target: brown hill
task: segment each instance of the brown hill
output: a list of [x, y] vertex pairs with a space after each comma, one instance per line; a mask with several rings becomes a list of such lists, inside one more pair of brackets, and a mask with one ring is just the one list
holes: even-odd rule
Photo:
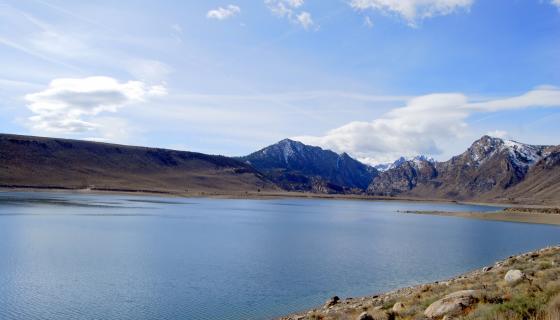
[[274, 185], [249, 165], [228, 157], [208, 155], [199, 153], [161, 149], [62, 139], [0, 134], [0, 187], [52, 188], [113, 190], [120, 191], [142, 191], [180, 193], [196, 193], [205, 192], [228, 193], [277, 189]]

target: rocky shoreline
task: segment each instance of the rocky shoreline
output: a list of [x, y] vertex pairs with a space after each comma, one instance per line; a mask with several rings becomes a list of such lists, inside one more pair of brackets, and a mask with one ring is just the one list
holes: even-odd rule
[[560, 246], [554, 246], [510, 257], [502, 261], [448, 280], [405, 288], [382, 294], [366, 297], [341, 299], [337, 297], [331, 298], [321, 307], [305, 312], [282, 317], [281, 320], [326, 319], [375, 320], [410, 319], [418, 320], [437, 319], [449, 320], [454, 319], [511, 320], [560, 320]]

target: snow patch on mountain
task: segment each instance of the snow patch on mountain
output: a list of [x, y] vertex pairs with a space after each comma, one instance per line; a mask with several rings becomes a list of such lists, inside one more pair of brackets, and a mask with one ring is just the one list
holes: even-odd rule
[[487, 136], [484, 136], [470, 147], [467, 152], [474, 165], [479, 166], [498, 153], [507, 152], [508, 156], [515, 165], [519, 167], [526, 168], [536, 163], [544, 156], [543, 152], [548, 147], [544, 146], [523, 144], [516, 141]]
[[510, 140], [504, 140], [503, 149], [507, 150], [511, 159], [513, 160], [516, 165], [523, 166], [529, 166], [535, 163], [540, 160], [543, 156], [543, 151], [546, 147], [540, 146], [529, 145]]
[[411, 162], [414, 166], [418, 167], [423, 165], [427, 162], [435, 164], [436, 160], [434, 158], [423, 155], [416, 155], [418, 156], [410, 157], [406, 158], [401, 156], [400, 158], [391, 163], [377, 164], [379, 165], [374, 166], [378, 171], [382, 172], [399, 167], [406, 162]]
[[409, 160], [416, 164], [418, 166], [424, 165], [426, 162], [434, 164], [436, 162], [434, 158], [425, 156], [426, 155], [418, 155]]

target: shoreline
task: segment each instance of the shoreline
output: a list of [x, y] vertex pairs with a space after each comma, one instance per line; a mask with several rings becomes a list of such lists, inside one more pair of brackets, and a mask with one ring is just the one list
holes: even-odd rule
[[[531, 319], [540, 320], [556, 319], [560, 312], [560, 244], [508, 257], [491, 265], [476, 269], [446, 280], [406, 287], [387, 292], [364, 297], [346, 298], [332, 297], [322, 306], [278, 318], [278, 320], [333, 319], [378, 320], [401, 319], [459, 319], [465, 316], [469, 319], [519, 319], [530, 314]], [[508, 275], [519, 271], [520, 277], [512, 282]]]
[[394, 201], [428, 203], [440, 203], [470, 205], [477, 205], [504, 208], [500, 211], [478, 212], [419, 211], [398, 211], [398, 213], [407, 214], [430, 215], [492, 221], [522, 223], [554, 225], [560, 225], [560, 207], [552, 205], [522, 205], [511, 203], [507, 203], [476, 201], [464, 201], [445, 199], [432, 199], [409, 197], [398, 197], [340, 194], [321, 194], [283, 191], [279, 192], [271, 192], [267, 191], [259, 192], [224, 193], [205, 191], [190, 193], [179, 193], [166, 191], [152, 190], [97, 189], [44, 188], [28, 187], [0, 187], [0, 192], [26, 192], [63, 193], [93, 195], [120, 195], [147, 196], [175, 198], [241, 199], [260, 200], [283, 199], [310, 199], [356, 201]]
[[[225, 192], [202, 190], [188, 193], [162, 190], [149, 190], [117, 189], [102, 188], [84, 189], [60, 187], [12, 186], [5, 186], [0, 185], [0, 192], [35, 192], [68, 193], [111, 195], [137, 195], [163, 197], [186, 198], [207, 198], [240, 199], [278, 199], [282, 198], [291, 199], [316, 199], [349, 200], [378, 201], [398, 201], [417, 202], [438, 203], [461, 204], [504, 207], [508, 207], [521, 205], [515, 203], [484, 201], [477, 201], [431, 198], [410, 197], [404, 196], [384, 196], [361, 194], [328, 194], [301, 192], [285, 191], [263, 191], [259, 192], [255, 191]], [[523, 207], [553, 207], [553, 205], [534, 205], [528, 204]]]
[[[537, 209], [534, 209], [530, 212], [521, 211], [519, 212], [514, 212], [506, 210], [490, 212], [453, 212], [431, 211], [411, 211], [399, 212], [406, 214], [431, 215], [449, 217], [454, 217], [480, 220], [506, 222], [526, 223], [533, 224], [560, 225], [560, 214], [541, 212]], [[543, 211], [547, 209], [543, 209]]]

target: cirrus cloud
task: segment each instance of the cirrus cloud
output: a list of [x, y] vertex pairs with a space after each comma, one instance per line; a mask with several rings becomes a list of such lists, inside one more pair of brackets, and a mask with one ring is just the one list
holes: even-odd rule
[[129, 104], [143, 102], [149, 97], [165, 95], [167, 90], [161, 85], [151, 86], [139, 81], [120, 82], [110, 77], [97, 76], [84, 78], [64, 78], [52, 80], [45, 90], [25, 95], [25, 99], [28, 103], [27, 107], [34, 114], [29, 118], [31, 129], [42, 132], [75, 133], [84, 132], [99, 128], [99, 124], [95, 122], [95, 116], [105, 112], [115, 112], [122, 107]]
[[375, 10], [387, 14], [395, 14], [406, 20], [409, 25], [413, 27], [417, 25], [418, 21], [423, 19], [446, 15], [450, 14], [462, 9], [469, 9], [475, 0], [351, 0], [349, 5], [353, 8], [359, 10]]

